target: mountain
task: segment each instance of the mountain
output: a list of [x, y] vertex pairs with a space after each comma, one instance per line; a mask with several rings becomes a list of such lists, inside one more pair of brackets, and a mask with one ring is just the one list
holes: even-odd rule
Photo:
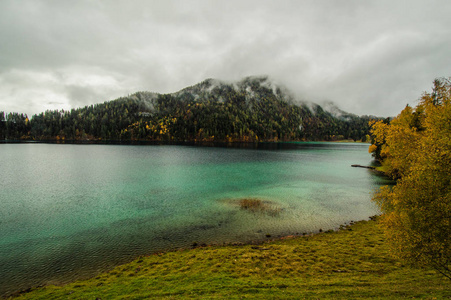
[[44, 140], [62, 139], [69, 140], [110, 140], [207, 141], [240, 141], [244, 142], [265, 141], [326, 140], [350, 139], [365, 140], [369, 130], [368, 123], [371, 117], [365, 116], [361, 117], [347, 113], [330, 103], [324, 108], [317, 104], [299, 100], [286, 88], [275, 83], [266, 76], [248, 77], [236, 82], [229, 82], [213, 79], [209, 79], [171, 94], [161, 94], [149, 92], [138, 92], [132, 95], [103, 103], [65, 111], [48, 111], [33, 116], [30, 120], [22, 114], [13, 113], [6, 116], [0, 111], [0, 139], [21, 139]]

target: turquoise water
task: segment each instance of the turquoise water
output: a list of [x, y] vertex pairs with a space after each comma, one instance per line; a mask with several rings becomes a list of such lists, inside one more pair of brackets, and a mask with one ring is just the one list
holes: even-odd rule
[[[59, 283], [90, 276], [136, 257], [163, 250], [190, 246], [195, 242], [199, 244], [260, 241], [267, 239], [266, 235], [277, 236], [331, 229], [352, 220], [366, 219], [379, 211], [370, 200], [373, 190], [386, 182], [366, 169], [352, 168], [351, 164], [369, 165], [372, 161], [365, 144], [317, 143], [291, 143], [275, 145], [262, 145], [256, 149], [159, 145], [155, 146], [20, 144], [0, 144], [0, 163], [2, 175], [0, 179], [0, 295], [42, 284]], [[276, 208], [277, 213], [252, 213], [239, 208], [236, 201], [245, 197], [258, 198], [268, 202], [271, 207]]]

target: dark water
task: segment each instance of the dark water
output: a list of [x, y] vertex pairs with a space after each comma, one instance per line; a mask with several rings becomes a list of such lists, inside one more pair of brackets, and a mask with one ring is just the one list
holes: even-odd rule
[[[372, 161], [365, 144], [315, 143], [291, 143], [265, 146], [255, 149], [156, 145], [150, 146], [23, 144], [0, 144], [0, 163], [2, 175], [0, 179], [0, 295], [42, 284], [59, 283], [90, 276], [141, 255], [179, 247], [188, 247], [195, 243], [221, 243], [265, 240], [267, 235], [276, 236], [330, 229], [352, 220], [365, 219], [379, 212], [370, 200], [373, 190], [385, 182], [366, 169], [350, 168], [351, 164], [369, 165]], [[258, 198], [268, 202], [275, 213], [251, 213], [239, 209], [236, 201], [244, 197]]]

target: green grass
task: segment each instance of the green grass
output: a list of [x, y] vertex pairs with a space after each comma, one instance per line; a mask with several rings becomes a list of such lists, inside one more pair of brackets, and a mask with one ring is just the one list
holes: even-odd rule
[[390, 257], [383, 234], [374, 221], [362, 221], [337, 232], [328, 232], [309, 236], [283, 239], [258, 245], [214, 246], [156, 254], [139, 258], [129, 264], [123, 265], [89, 280], [79, 281], [62, 286], [49, 286], [36, 289], [28, 293], [20, 295], [18, 299], [145, 299], [153, 298], [176, 299], [301, 299], [305, 298], [322, 299], [352, 299], [357, 298], [376, 299], [417, 298], [436, 299], [451, 298], [451, 282], [428, 269], [413, 269]]

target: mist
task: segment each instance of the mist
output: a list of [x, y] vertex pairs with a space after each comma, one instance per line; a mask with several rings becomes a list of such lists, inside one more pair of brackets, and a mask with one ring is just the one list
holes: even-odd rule
[[247, 76], [266, 75], [285, 86], [299, 99], [320, 103], [333, 101], [341, 110], [360, 115], [394, 116], [408, 104], [413, 106], [424, 91], [430, 91], [434, 78], [449, 76], [451, 41], [451, 3], [445, 0], [427, 1], [269, 1], [132, 1], [114, 1], [93, 3], [89, 1], [66, 2], [58, 1], [5, 0], [0, 2], [0, 53], [0, 110], [23, 112], [30, 115], [50, 109], [68, 109], [103, 102], [140, 91], [173, 93], [211, 77], [220, 80], [237, 81]]

